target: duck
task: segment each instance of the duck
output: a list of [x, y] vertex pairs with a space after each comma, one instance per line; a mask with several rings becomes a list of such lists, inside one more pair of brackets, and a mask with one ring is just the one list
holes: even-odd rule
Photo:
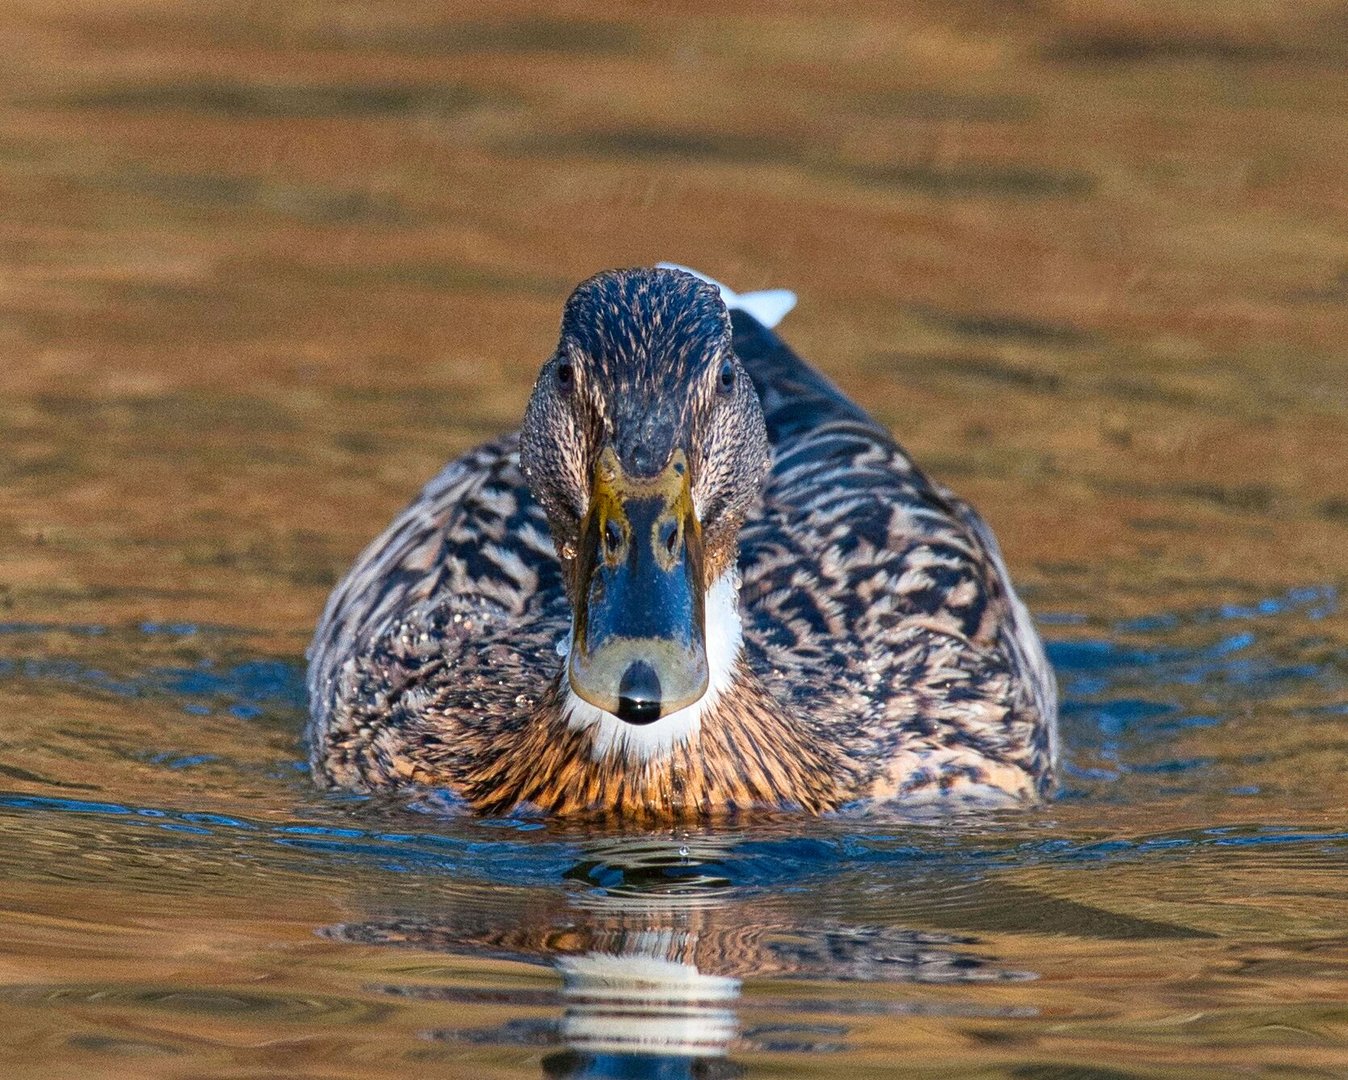
[[925, 474], [889, 432], [786, 344], [775, 328], [795, 297], [784, 290], [739, 295], [696, 271], [663, 264], [602, 272], [579, 284], [564, 305], [558, 347], [542, 365], [518, 429], [451, 462], [359, 557], [331, 594], [308, 652], [308, 741], [312, 776], [321, 787], [371, 794], [428, 792], [473, 814], [674, 822], [763, 813], [835, 814], [1035, 804], [1050, 795], [1058, 766], [1057, 692], [1043, 644], [1011, 581], [994, 533], [971, 505]]

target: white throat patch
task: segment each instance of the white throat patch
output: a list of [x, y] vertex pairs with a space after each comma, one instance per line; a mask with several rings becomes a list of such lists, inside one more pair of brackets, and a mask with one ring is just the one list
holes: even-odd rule
[[702, 717], [731, 685], [742, 646], [742, 627], [738, 604], [739, 578], [733, 566], [719, 578], [707, 592], [705, 599], [706, 654], [708, 667], [708, 689], [700, 699], [687, 707], [646, 725], [634, 725], [584, 700], [567, 687], [564, 709], [569, 729], [593, 733], [592, 755], [596, 761], [612, 754], [621, 754], [630, 760], [643, 761], [668, 755], [674, 747], [695, 738], [699, 732]]

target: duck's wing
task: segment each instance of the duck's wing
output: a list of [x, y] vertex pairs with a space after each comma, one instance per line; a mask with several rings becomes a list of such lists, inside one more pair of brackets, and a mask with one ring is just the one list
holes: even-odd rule
[[537, 628], [550, 620], [566, 625], [565, 598], [559, 568], [543, 511], [529, 494], [518, 465], [518, 436], [513, 434], [481, 446], [448, 465], [360, 556], [330, 597], [309, 651], [308, 687], [311, 717], [309, 733], [316, 760], [333, 727], [360, 723], [362, 717], [386, 715], [392, 702], [429, 671], [453, 662], [453, 651], [465, 625], [474, 640], [492, 632], [517, 633], [523, 624]]
[[973, 761], [1007, 762], [1031, 776], [1048, 776], [1055, 751], [1056, 690], [1039, 638], [1014, 591], [991, 530], [971, 507], [923, 474], [889, 433], [747, 312], [732, 311], [735, 349], [758, 389], [767, 422], [773, 460], [761, 510], [742, 530], [741, 567], [746, 646], [770, 691], [826, 724], [867, 759], [892, 759], [911, 747], [941, 748], [952, 770]]
[[952, 511], [979, 542], [990, 560], [996, 575], [1005, 585], [1005, 597], [1009, 616], [1002, 625], [1001, 645], [1010, 656], [1014, 670], [1024, 673], [1025, 681], [1032, 695], [1034, 710], [1044, 721], [1049, 742], [1048, 755], [1055, 768], [1059, 753], [1057, 725], [1058, 694], [1056, 677], [1030, 613], [1013, 587], [1000, 546], [991, 528], [971, 505], [942, 484], [935, 483], [935, 487]]

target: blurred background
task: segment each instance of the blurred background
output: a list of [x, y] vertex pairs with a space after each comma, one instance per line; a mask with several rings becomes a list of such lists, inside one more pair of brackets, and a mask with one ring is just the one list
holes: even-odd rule
[[[802, 298], [783, 333], [884, 420], [927, 468], [981, 505], [1000, 532], [1019, 581], [1075, 606], [1142, 590], [1207, 597], [1242, 586], [1292, 586], [1343, 575], [1348, 499], [1348, 9], [1338, 3], [1217, 2], [809, 4], [531, 7], [508, 3], [15, 2], [3, 14], [0, 319], [5, 512], [0, 562], [14, 604], [59, 582], [66, 596], [109, 583], [245, 594], [278, 629], [311, 622], [333, 576], [444, 459], [519, 420], [533, 375], [554, 344], [560, 305], [574, 283], [602, 268], [674, 259], [742, 288], [791, 286]], [[136, 608], [147, 617], [220, 617], [188, 597]]]
[[[1054, 1080], [1259, 1073], [1324, 1078], [1348, 1070], [1347, 818], [1348, 627], [1339, 600], [1348, 566], [1348, 4], [1318, 0], [1020, 0], [884, 2], [432, 3], [415, 0], [5, 0], [0, 17], [0, 1059], [29, 1076], [393, 1076], [682, 1075], [799, 1074], [972, 1075]], [[632, 847], [534, 823], [468, 821], [314, 793], [303, 766], [303, 652], [328, 590], [361, 548], [447, 459], [517, 423], [571, 287], [597, 270], [663, 260], [688, 264], [741, 290], [788, 286], [801, 298], [781, 332], [989, 519], [1048, 642], [1064, 690], [1064, 791], [1046, 810], [944, 826], [788, 822], [704, 838], [652, 837]], [[668, 1038], [637, 1063], [594, 989], [649, 975], [651, 960], [706, 1007], [689, 1016], [636, 998], [637, 1027]]]

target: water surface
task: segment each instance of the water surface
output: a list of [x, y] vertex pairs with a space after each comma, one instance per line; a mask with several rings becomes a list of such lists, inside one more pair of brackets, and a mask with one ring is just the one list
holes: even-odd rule
[[[690, 1], [645, 18], [586, 3], [544, 18], [516, 3], [453, 11], [415, 4], [31, 3], [0, 14], [11, 49], [0, 76], [0, 777], [1, 1071], [39, 1077], [979, 1076], [1044, 1080], [1251, 1075], [1318, 1077], [1348, 1073], [1348, 625], [1343, 612], [1348, 524], [1347, 10], [1335, 3], [1093, 9], [1001, 4], [731, 11]], [[570, 286], [599, 268], [664, 260], [693, 264], [744, 289], [785, 284], [802, 296], [784, 332], [990, 518], [1048, 640], [1063, 690], [1064, 785], [1049, 807], [956, 820], [776, 820], [706, 831], [615, 833], [531, 821], [452, 819], [439, 807], [315, 793], [303, 766], [303, 649], [328, 589], [361, 547], [447, 458], [516, 422]]]

